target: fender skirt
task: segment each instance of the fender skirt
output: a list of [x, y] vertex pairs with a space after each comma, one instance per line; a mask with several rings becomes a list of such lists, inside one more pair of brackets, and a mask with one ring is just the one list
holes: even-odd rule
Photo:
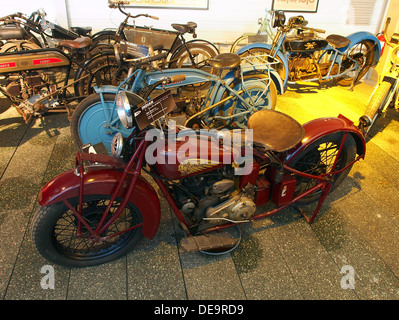
[[288, 164], [303, 150], [313, 142], [325, 135], [330, 134], [337, 132], [347, 132], [352, 135], [356, 143], [357, 151], [359, 158], [364, 158], [366, 150], [366, 143], [364, 138], [362, 134], [358, 128], [354, 126], [352, 121], [340, 114], [338, 117], [325, 118], [321, 118], [313, 120], [308, 122], [303, 125], [305, 131], [305, 135], [300, 144], [296, 147], [291, 150], [287, 156], [286, 160], [286, 164]]
[[[157, 194], [153, 188], [144, 178], [140, 177], [137, 181], [136, 185], [130, 200], [140, 211], [142, 216], [143, 222], [142, 231], [144, 236], [150, 239], [154, 237], [159, 225], [161, 212], [159, 199]], [[79, 197], [80, 183], [80, 176], [75, 174], [75, 168], [59, 175], [47, 183], [41, 190], [38, 197], [39, 206], [47, 206], [72, 198]], [[124, 171], [107, 166], [92, 165], [85, 167], [84, 181], [84, 195], [93, 195], [97, 194], [112, 195]], [[123, 196], [128, 187], [131, 175], [128, 175], [124, 184], [121, 189], [120, 196]]]

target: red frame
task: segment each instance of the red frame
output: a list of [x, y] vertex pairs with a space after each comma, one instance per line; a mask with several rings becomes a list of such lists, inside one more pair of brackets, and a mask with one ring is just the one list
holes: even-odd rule
[[[123, 167], [123, 173], [115, 189], [112, 193], [110, 203], [106, 209], [96, 229], [94, 231], [82, 217], [81, 212], [77, 212], [69, 203], [67, 199], [62, 200], [77, 217], [79, 221], [79, 224], [83, 224], [92, 235], [92, 240], [99, 241], [106, 239], [99, 236], [119, 215], [122, 211], [131, 197], [141, 173], [142, 164], [144, 160], [145, 152], [148, 142], [143, 139], [139, 143], [135, 153], [126, 165], [119, 162], [110, 156], [77, 153], [77, 171], [80, 175], [79, 198], [80, 209], [84, 193], [84, 173], [85, 169], [83, 163], [84, 159], [90, 162], [99, 162], [108, 165]], [[316, 208], [310, 217], [300, 210], [301, 213], [308, 223], [312, 223], [316, 218], [326, 197], [332, 186], [332, 181], [331, 177], [344, 171], [365, 155], [362, 154], [344, 168], [337, 171], [333, 171], [335, 167], [348, 133], [344, 131], [344, 136], [338, 151], [337, 156], [330, 173], [317, 176], [304, 173], [291, 168], [286, 164], [282, 165], [284, 170], [300, 176], [318, 180], [318, 184], [293, 199], [289, 202], [272, 210], [261, 213], [256, 215], [246, 222], [261, 219], [273, 215], [298, 201], [312, 193], [318, 190], [322, 191], [318, 202]], [[157, 177], [153, 177], [188, 236], [190, 234], [189, 230], [190, 224], [185, 219], [163, 181]], [[123, 197], [123, 201], [115, 214], [109, 221], [105, 223], [105, 219], [110, 209], [112, 203], [120, 191], [123, 184], [128, 174], [133, 176]], [[224, 224], [208, 228], [201, 232], [208, 233], [230, 227], [235, 223], [229, 222]], [[259, 167], [254, 165], [254, 173], [242, 177], [240, 181], [255, 181], [259, 172]], [[116, 234], [106, 237], [109, 238], [115, 236], [143, 225], [141, 224], [129, 228]], [[254, 150], [254, 155], [259, 159], [266, 158], [265, 155]]]

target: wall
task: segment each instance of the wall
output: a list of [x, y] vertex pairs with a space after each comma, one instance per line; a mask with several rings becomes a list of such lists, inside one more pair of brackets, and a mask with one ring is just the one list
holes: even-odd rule
[[[209, 10], [164, 9], [142, 8], [127, 8], [132, 14], [145, 13], [160, 17], [158, 21], [145, 18], [137, 18], [136, 25], [151, 25], [156, 28], [171, 29], [171, 23], [185, 23], [192, 20], [198, 24], [197, 32], [199, 37], [215, 42], [232, 42], [243, 33], [256, 32], [258, 27], [257, 20], [265, 15], [265, 10], [271, 9], [272, 0], [209, 0]], [[95, 31], [105, 28], [116, 28], [122, 20], [124, 16], [115, 9], [109, 9], [107, 0], [37, 0], [33, 1], [27, 0], [14, 0], [0, 10], [0, 16], [18, 11], [28, 14], [42, 6], [48, 14], [48, 20], [53, 21], [67, 27], [69, 22], [70, 26], [92, 26]], [[381, 28], [381, 17], [389, 0], [376, 0], [372, 18], [369, 25], [355, 25], [351, 17], [353, 10], [350, 5], [352, 1], [362, 1], [366, 4], [371, 0], [319, 0], [318, 13], [301, 13], [309, 22], [309, 26], [327, 30], [326, 35], [333, 33], [345, 35], [361, 30], [377, 33]], [[287, 12], [287, 18], [296, 14]], [[399, 3], [399, 0], [391, 0], [391, 2]]]

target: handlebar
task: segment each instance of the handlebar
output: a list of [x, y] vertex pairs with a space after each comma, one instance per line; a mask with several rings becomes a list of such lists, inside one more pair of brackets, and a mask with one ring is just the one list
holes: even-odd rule
[[167, 57], [167, 53], [161, 53], [153, 56], [131, 59], [125, 59], [126, 62], [130, 62], [135, 65], [137, 66], [138, 65], [146, 64], [155, 61], [160, 60]]
[[326, 32], [325, 30], [313, 28], [301, 26], [300, 28], [307, 30], [308, 30], [320, 33], [324, 33]]
[[108, 1], [110, 9], [118, 8], [121, 13], [127, 16], [127, 18], [137, 18], [141, 16], [149, 18], [156, 20], [159, 20], [159, 18], [155, 16], [152, 16], [148, 14], [140, 14], [133, 16], [129, 13], [126, 12], [122, 10], [123, 5], [127, 5], [130, 4], [130, 1], [125, 1], [121, 0], [117, 1], [110, 0]]
[[387, 33], [388, 27], [391, 21], [391, 17], [388, 17], [386, 21], [384, 29], [382, 33], [383, 33], [387, 46], [388, 44], [391, 47], [395, 47], [396, 45], [392, 43], [388, 37], [387, 38]]

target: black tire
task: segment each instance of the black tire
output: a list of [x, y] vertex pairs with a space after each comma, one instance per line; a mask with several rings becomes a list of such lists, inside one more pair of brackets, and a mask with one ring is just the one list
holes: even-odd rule
[[114, 46], [116, 42], [116, 32], [110, 33], [111, 32], [106, 32], [104, 33], [99, 35], [94, 38], [92, 38], [92, 47], [90, 51], [92, 55], [100, 53], [107, 50], [113, 50]]
[[[332, 165], [336, 158], [336, 153], [337, 153], [342, 141], [344, 133], [343, 132], [339, 132], [326, 135], [313, 142], [292, 160], [289, 166], [299, 171], [314, 175], [319, 175], [329, 173]], [[351, 134], [348, 133], [335, 168], [335, 172], [343, 168], [355, 160], [356, 154], [356, 144], [354, 139]], [[309, 189], [317, 184], [317, 180], [295, 175], [297, 181], [295, 190], [294, 197]], [[322, 191], [318, 190], [297, 202], [298, 205], [304, 205], [312, 203], [319, 199], [321, 192]], [[332, 189], [330, 191], [336, 189], [349, 173], [351, 169], [351, 166], [344, 171], [335, 175]]]
[[390, 103], [387, 101], [389, 93], [391, 87], [391, 83], [384, 81], [377, 87], [372, 96], [366, 108], [365, 113], [363, 117], [367, 117], [369, 122], [366, 128], [367, 133], [371, 128], [378, 117], [380, 115], [386, 110], [385, 106]]
[[96, 56], [87, 63], [84, 68], [78, 71], [77, 78], [83, 79], [75, 85], [75, 89], [79, 97], [89, 96], [88, 95], [94, 92], [93, 86], [112, 85], [116, 86], [125, 78], [122, 78], [126, 75], [125, 70], [120, 68], [116, 61], [115, 54], [108, 51], [103, 53]]
[[[39, 253], [45, 258], [51, 262], [68, 268], [75, 267], [88, 267], [109, 262], [119, 258], [125, 255], [139, 242], [142, 237], [142, 233], [141, 226], [108, 239], [104, 241], [92, 241], [90, 238], [90, 232], [82, 225], [80, 225], [81, 235], [77, 236], [78, 224], [78, 219], [68, 208], [64, 203], [60, 202], [47, 207], [42, 207], [37, 211], [32, 220], [31, 234], [33, 243]], [[92, 195], [84, 197], [83, 202], [83, 214], [85, 219], [91, 226], [94, 230], [111, 197], [104, 195]], [[127, 228], [142, 224], [142, 218], [141, 214], [135, 205], [129, 202], [124, 210], [121, 214], [108, 229], [104, 232], [103, 237], [112, 235]], [[76, 207], [79, 199], [75, 198], [70, 201], [71, 205]], [[115, 206], [122, 201], [118, 199]]]
[[185, 46], [183, 46], [174, 53], [173, 53], [171, 58], [172, 62], [169, 63], [169, 68], [194, 68], [201, 69], [207, 72], [211, 72], [212, 68], [205, 63], [207, 59], [214, 58], [218, 54], [215, 49], [206, 44], [193, 42], [195, 43], [187, 43], [187, 46], [191, 54], [194, 58], [194, 64], [191, 60], [188, 52]]
[[[360, 70], [357, 80], [358, 81], [364, 76], [369, 69], [373, 60], [374, 54], [373, 45], [372, 41], [362, 40], [351, 48], [348, 54], [348, 56], [357, 61], [358, 61]], [[338, 84], [342, 86], [349, 86], [352, 84], [353, 80], [357, 73], [357, 70], [349, 73], [345, 76], [338, 79]], [[348, 59], [342, 63], [344, 69], [340, 71], [342, 72], [346, 69], [351, 68], [354, 63]]]

